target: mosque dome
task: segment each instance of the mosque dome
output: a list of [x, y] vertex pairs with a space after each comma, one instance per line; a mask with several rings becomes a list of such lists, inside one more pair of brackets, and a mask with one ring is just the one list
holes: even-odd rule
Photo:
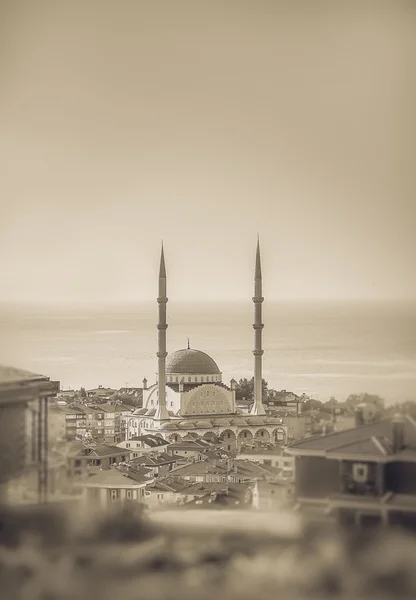
[[190, 374], [219, 375], [220, 371], [214, 360], [207, 354], [199, 350], [187, 348], [189, 349], [182, 349], [169, 354], [166, 360], [166, 374]]

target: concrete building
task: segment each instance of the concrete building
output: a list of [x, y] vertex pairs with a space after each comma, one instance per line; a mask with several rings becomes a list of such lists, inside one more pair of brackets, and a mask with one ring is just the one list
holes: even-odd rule
[[176, 465], [176, 459], [167, 453], [155, 453], [151, 454], [146, 454], [130, 460], [129, 463], [132, 469], [143, 468], [149, 469], [154, 477], [163, 477], [169, 474], [169, 473]]
[[290, 480], [294, 478], [294, 457], [287, 453], [285, 448], [277, 446], [274, 447], [262, 448], [251, 448], [243, 447], [237, 455], [236, 459], [244, 460], [248, 460], [262, 465], [275, 467], [281, 470], [281, 478]]
[[332, 433], [325, 436], [317, 436], [293, 443], [287, 449], [295, 458], [295, 495], [299, 510], [312, 510], [333, 516], [342, 522], [350, 524], [399, 524], [416, 526], [416, 421], [409, 416], [398, 415], [392, 419], [386, 419], [357, 426], [352, 429]]
[[21, 476], [27, 468], [32, 467], [36, 470], [38, 482], [38, 500], [45, 501], [47, 486], [48, 430], [48, 405], [50, 401], [57, 393], [60, 387], [59, 382], [53, 382], [47, 377], [12, 367], [0, 366], [0, 501], [7, 501], [10, 486], [12, 481]]
[[144, 476], [139, 480], [121, 472], [117, 469], [113, 468], [112, 469], [100, 472], [91, 476], [80, 484], [83, 491], [82, 500], [85, 505], [89, 505], [95, 508], [101, 508], [105, 509], [131, 503], [136, 503], [144, 504], [145, 491], [146, 485], [150, 482], [148, 478]]
[[149, 435], [136, 436], [126, 440], [121, 441], [117, 446], [126, 450], [129, 455], [129, 459], [133, 459], [143, 455], [152, 453], [166, 452], [170, 445], [168, 442], [159, 436], [147, 434]]

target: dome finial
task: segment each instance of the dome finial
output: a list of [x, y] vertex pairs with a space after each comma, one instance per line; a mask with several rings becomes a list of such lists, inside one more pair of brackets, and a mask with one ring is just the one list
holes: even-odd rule
[[187, 349], [190, 349], [190, 340], [188, 336], [188, 342]]

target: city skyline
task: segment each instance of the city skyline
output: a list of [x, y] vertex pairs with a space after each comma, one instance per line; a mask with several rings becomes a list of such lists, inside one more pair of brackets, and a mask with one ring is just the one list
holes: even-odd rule
[[262, 2], [262, 9], [216, 1], [205, 5], [185, 2], [146, 5], [127, 2], [123, 11], [107, 2], [74, 3], [44, 1], [1, 4], [1, 42], [0, 155], [6, 168], [1, 184], [0, 268], [2, 275], [0, 302], [151, 302], [155, 295], [160, 239], [164, 239], [171, 295], [177, 301], [244, 301], [252, 295], [253, 249], [258, 231], [262, 246], [264, 294], [267, 301], [330, 299], [415, 299], [414, 265], [416, 252], [413, 236], [415, 179], [410, 158], [415, 152], [414, 126], [415, 14], [408, 2]]

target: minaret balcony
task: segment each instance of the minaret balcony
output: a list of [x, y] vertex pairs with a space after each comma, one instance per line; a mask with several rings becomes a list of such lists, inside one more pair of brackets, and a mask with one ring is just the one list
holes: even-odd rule
[[264, 354], [264, 350], [253, 350], [253, 355], [256, 356], [262, 356]]
[[264, 324], [253, 324], [253, 329], [258, 330], [260, 330], [264, 328]]
[[156, 354], [158, 358], [166, 358], [168, 354], [167, 352], [157, 352]]
[[160, 305], [162, 303], [166, 303], [168, 302], [168, 298], [166, 297], [159, 297], [158, 296], [157, 301]]
[[166, 330], [168, 327], [168, 325], [166, 324], [158, 324], [157, 327], [158, 330]]
[[255, 303], [262, 303], [264, 301], [264, 297], [260, 297], [260, 296], [258, 297], [256, 296], [252, 298], [252, 301]]

